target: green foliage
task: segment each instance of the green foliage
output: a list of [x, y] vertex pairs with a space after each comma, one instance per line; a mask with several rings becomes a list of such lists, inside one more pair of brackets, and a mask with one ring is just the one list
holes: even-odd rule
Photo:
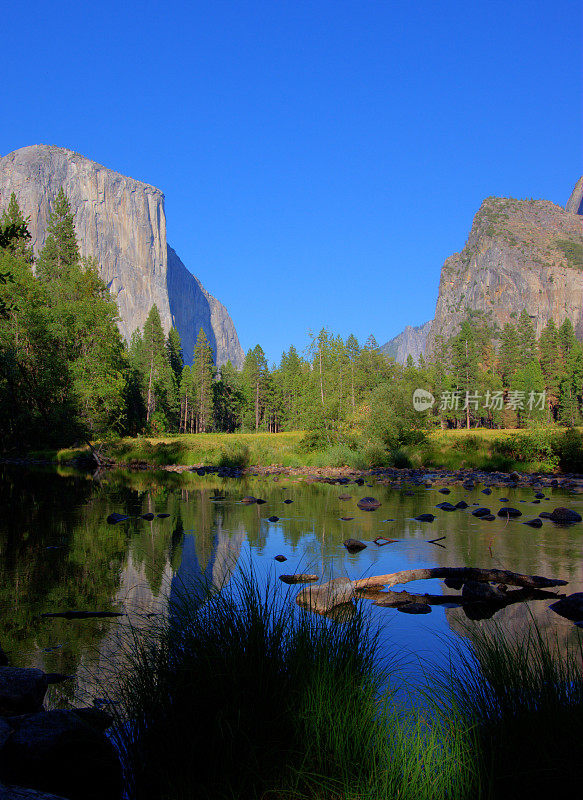
[[303, 797], [313, 800], [376, 800], [387, 797], [421, 800], [476, 797], [475, 773], [472, 767], [474, 737], [469, 730], [438, 716], [431, 728], [414, 712], [404, 712], [382, 688], [388, 674], [377, 656], [376, 637], [359, 608], [344, 617], [341, 624], [314, 615], [298, 614], [290, 594], [270, 581], [262, 589], [253, 574], [232, 579], [227, 587], [186, 586], [170, 604], [169, 623], [131, 637], [126, 648], [120, 693], [114, 694], [115, 734], [129, 782], [128, 795], [131, 800], [168, 800], [180, 797], [231, 798]]
[[471, 647], [455, 646], [455, 670], [442, 671], [440, 699], [445, 702], [446, 712], [475, 727], [477, 738], [476, 755], [484, 796], [495, 798], [528, 797], [542, 796], [573, 785], [578, 781], [583, 748], [579, 734], [583, 718], [583, 681], [581, 674], [582, 642], [578, 636], [575, 645], [561, 646], [557, 635], [544, 634], [536, 625], [532, 624], [511, 635], [499, 627], [466, 628]]
[[565, 258], [569, 267], [579, 269], [583, 269], [583, 241], [575, 241], [568, 239], [557, 239], [555, 243], [557, 248], [561, 251]]

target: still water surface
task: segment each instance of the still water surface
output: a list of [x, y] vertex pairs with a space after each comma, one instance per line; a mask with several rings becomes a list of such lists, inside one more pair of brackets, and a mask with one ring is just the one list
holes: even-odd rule
[[[120, 633], [128, 623], [139, 624], [151, 614], [163, 613], [167, 596], [200, 577], [222, 585], [237, 567], [252, 564], [258, 575], [312, 572], [320, 576], [357, 578], [419, 567], [466, 566], [503, 569], [569, 580], [565, 592], [583, 591], [583, 523], [564, 528], [544, 519], [542, 529], [532, 529], [521, 523], [557, 506], [567, 506], [583, 513], [583, 495], [546, 488], [546, 499], [535, 505], [533, 489], [493, 488], [491, 496], [454, 486], [446, 498], [435, 489], [412, 487], [408, 492], [378, 484], [339, 486], [282, 478], [223, 479], [187, 473], [111, 472], [96, 480], [68, 469], [38, 471], [0, 467], [0, 643], [15, 666], [38, 666], [46, 671], [75, 675], [74, 679], [51, 689], [53, 705], [90, 703], [104, 693], [98, 678], [117, 656]], [[432, 614], [413, 616], [365, 602], [375, 623], [380, 624], [382, 652], [388, 661], [398, 658], [407, 676], [414, 679], [425, 668], [448, 663], [450, 639], [464, 634], [464, 625], [522, 627], [535, 617], [542, 627], [552, 626], [563, 642], [577, 639], [577, 628], [548, 609], [550, 600], [537, 600], [500, 609], [491, 620], [469, 621], [461, 608], [432, 607]], [[475, 505], [487, 506], [497, 513], [503, 496], [524, 515], [517, 520], [480, 521], [470, 514]], [[127, 616], [114, 619], [72, 620], [42, 618], [42, 613], [70, 610], [123, 611]], [[449, 591], [437, 580], [406, 584], [407, 591], [439, 594]], [[362, 496], [375, 496], [383, 505], [375, 512], [359, 511], [357, 501]], [[351, 556], [341, 542], [354, 537], [367, 543], [366, 550]], [[470, 508], [448, 513], [434, 507], [446, 499], [454, 504], [463, 498]], [[132, 520], [109, 526], [105, 518], [113, 511], [133, 516]], [[425, 511], [437, 514], [434, 523], [419, 523], [412, 518]], [[263, 505], [244, 505], [239, 501], [247, 494], [266, 500]], [[138, 517], [148, 512], [170, 514], [169, 518], [146, 521]], [[380, 547], [372, 542], [380, 535], [397, 541]], [[444, 535], [443, 548], [426, 542]], [[279, 553], [289, 560], [280, 564], [273, 559]], [[339, 494], [351, 494], [351, 500], [340, 501]]]

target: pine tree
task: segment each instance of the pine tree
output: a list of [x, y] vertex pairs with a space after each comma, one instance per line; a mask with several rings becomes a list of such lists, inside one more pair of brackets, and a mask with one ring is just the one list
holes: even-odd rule
[[28, 228], [30, 221], [30, 217], [25, 219], [18, 204], [16, 196], [13, 191], [8, 204], [0, 219], [0, 245], [10, 251], [13, 255], [29, 264], [33, 264], [33, 252], [29, 242], [31, 237]]
[[143, 333], [142, 360], [141, 367], [146, 414], [146, 423], [150, 424], [155, 414], [154, 422], [156, 429], [165, 430], [169, 422], [169, 417], [173, 408], [173, 398], [174, 382], [173, 373], [169, 362], [165, 339], [160, 316], [157, 306], [153, 305], [144, 325]]
[[37, 262], [37, 275], [42, 282], [49, 282], [55, 279], [66, 278], [69, 271], [80, 264], [80, 254], [74, 228], [74, 220], [69, 201], [61, 187], [52, 207], [47, 229], [45, 244]]
[[192, 368], [192, 378], [195, 391], [196, 425], [196, 432], [206, 432], [210, 428], [213, 417], [213, 388], [214, 368], [213, 351], [201, 326], [194, 351], [194, 358]]
[[244, 416], [246, 424], [254, 426], [255, 431], [258, 431], [263, 417], [265, 405], [265, 397], [268, 369], [267, 361], [263, 350], [259, 344], [247, 352], [243, 366], [242, 372], [243, 386], [247, 400]]
[[518, 355], [517, 360], [520, 367], [524, 367], [534, 360], [537, 355], [536, 335], [534, 326], [530, 316], [524, 308], [521, 313], [516, 327], [518, 351]]

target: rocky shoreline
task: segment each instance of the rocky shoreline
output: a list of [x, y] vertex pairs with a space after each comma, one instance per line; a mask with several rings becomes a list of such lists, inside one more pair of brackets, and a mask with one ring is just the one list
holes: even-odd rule
[[122, 792], [122, 770], [115, 748], [105, 732], [113, 723], [111, 716], [97, 708], [86, 708], [47, 710], [43, 707], [48, 686], [71, 677], [31, 668], [19, 668], [8, 666], [4, 655], [4, 665], [0, 666], [0, 800], [119, 800]]
[[[401, 468], [390, 467], [359, 470], [348, 467], [286, 467], [280, 464], [272, 464], [267, 466], [229, 467], [202, 464], [186, 465], [161, 465], [140, 461], [125, 463], [110, 461], [98, 465], [97, 472], [119, 469], [134, 471], [157, 471], [178, 473], [191, 472], [200, 476], [215, 475], [220, 478], [271, 477], [276, 480], [282, 477], [289, 477], [303, 479], [309, 482], [326, 482], [340, 485], [374, 480], [378, 484], [392, 486], [423, 486], [427, 488], [454, 485], [461, 485], [469, 489], [479, 485], [487, 487], [546, 487], [567, 489], [573, 491], [583, 491], [583, 473], [528, 473], [492, 471], [469, 469], [450, 470], [435, 468]], [[22, 457], [0, 459], [0, 465], [28, 467], [66, 465], [87, 470], [95, 470], [96, 466], [94, 460], [83, 457], [64, 462]]]

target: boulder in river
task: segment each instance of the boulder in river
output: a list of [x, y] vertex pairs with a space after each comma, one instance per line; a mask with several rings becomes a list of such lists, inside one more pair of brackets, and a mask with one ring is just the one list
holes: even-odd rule
[[5, 666], [0, 668], [0, 714], [5, 716], [18, 715], [30, 712], [36, 712], [41, 710], [48, 685], [48, 681], [44, 672], [38, 669], [30, 668], [20, 668]]
[[357, 503], [358, 507], [362, 510], [373, 511], [377, 509], [381, 506], [381, 502], [375, 498], [371, 497], [363, 497]]
[[436, 508], [438, 508], [445, 511], [452, 512], [457, 510], [455, 506], [448, 502], [443, 502], [436, 505]]
[[566, 523], [581, 522], [582, 518], [579, 513], [564, 507], [557, 507], [551, 512], [549, 517], [552, 521], [560, 523]]
[[410, 603], [405, 603], [396, 607], [399, 612], [409, 614], [426, 614], [431, 613], [432, 610], [430, 605], [426, 603], [414, 602], [408, 602]]
[[464, 582], [462, 589], [462, 596], [465, 600], [488, 601], [504, 599], [504, 593], [489, 583], [472, 580]]
[[241, 503], [248, 505], [254, 504], [257, 503], [257, 498], [256, 498], [252, 496], [245, 496], [241, 499]]
[[484, 507], [480, 507], [471, 512], [473, 516], [480, 518], [480, 517], [484, 517], [490, 515], [491, 512], [489, 508]]
[[0, 752], [0, 779], [6, 783], [29, 786], [38, 790], [62, 795], [70, 800], [120, 800], [122, 784], [121, 768], [115, 749], [100, 727], [95, 726], [77, 712], [65, 710], [53, 710], [10, 718], [14, 732]]
[[549, 608], [565, 618], [575, 622], [583, 620], [583, 592], [578, 592], [567, 596], [550, 605]]
[[343, 493], [343, 494], [338, 495], [338, 499], [342, 501], [347, 501], [352, 499], [352, 496], [348, 494]]
[[273, 523], [278, 522], [280, 518], [274, 515], [268, 518], [268, 522], [269, 521]]
[[462, 500], [455, 504], [455, 507], [460, 510], [466, 509], [468, 506], [468, 504], [463, 500]]
[[483, 493], [487, 495], [490, 495], [492, 492], [491, 488], [487, 487], [486, 488], [482, 490], [482, 494]]
[[368, 547], [361, 541], [352, 538], [344, 541], [343, 544], [346, 549], [351, 553], [356, 553]]
[[415, 520], [425, 522], [432, 522], [435, 520], [435, 516], [433, 514], [429, 513], [423, 513], [415, 517]]
[[280, 580], [285, 583], [290, 585], [302, 583], [308, 583], [313, 582], [318, 580], [318, 576], [315, 574], [310, 574], [298, 573], [291, 575], [283, 575], [279, 576]]
[[499, 509], [498, 514], [499, 517], [508, 518], [515, 518], [521, 516], [522, 512], [517, 509], [510, 507], [504, 507]]
[[523, 524], [527, 525], [534, 528], [541, 528], [543, 523], [541, 519], [539, 518], [534, 518], [534, 519], [524, 522]]
[[279, 554], [275, 556], [274, 559], [279, 562], [285, 562], [287, 559], [288, 558], [281, 554]]
[[449, 494], [451, 491], [450, 489], [446, 487], [441, 487], [443, 488], [438, 489], [439, 493], [445, 494]]
[[116, 524], [116, 523], [130, 519], [129, 516], [114, 512], [109, 514], [107, 518], [107, 523], [112, 524]]

